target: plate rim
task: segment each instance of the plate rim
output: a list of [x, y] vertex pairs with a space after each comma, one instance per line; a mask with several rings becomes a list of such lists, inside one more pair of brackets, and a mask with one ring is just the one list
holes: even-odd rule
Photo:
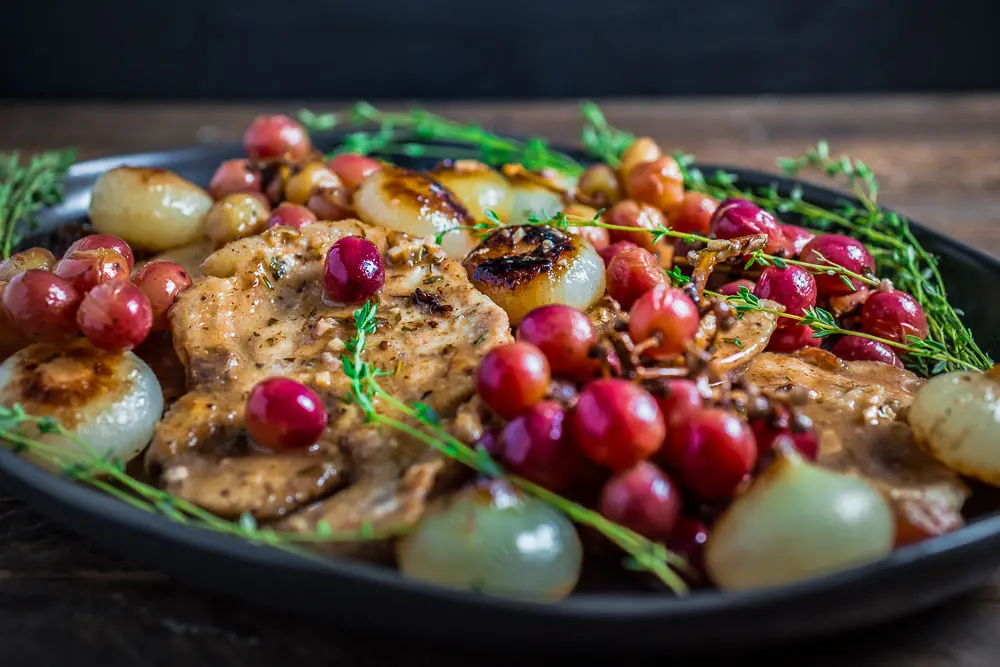
[[[52, 473], [0, 446], [0, 481], [44, 495], [50, 500], [86, 509], [96, 519], [111, 521], [141, 535], [147, 532], [222, 556], [261, 565], [308, 570], [322, 576], [342, 577], [443, 603], [463, 605], [471, 611], [486, 608], [542, 618], [559, 617], [566, 620], [592, 620], [612, 617], [666, 619], [691, 616], [710, 616], [722, 612], [792, 603], [857, 585], [882, 572], [914, 568], [916, 563], [930, 566], [973, 546], [1000, 547], [1000, 509], [954, 532], [896, 550], [878, 561], [783, 585], [746, 591], [704, 590], [688, 597], [651, 593], [580, 593], [554, 603], [519, 600], [436, 585], [403, 575], [398, 570], [342, 557], [311, 558], [249, 542], [242, 539], [174, 522], [160, 515], [147, 513], [96, 490]], [[89, 179], [112, 167], [125, 164], [153, 166], [236, 156], [240, 155], [241, 145], [235, 141], [183, 148], [101, 157], [73, 164], [66, 180]], [[813, 182], [761, 170], [735, 166], [695, 163], [704, 172], [722, 170], [737, 174], [739, 183], [754, 187], [775, 184], [783, 191], [800, 185], [807, 200], [858, 202], [855, 197]], [[909, 220], [917, 236], [932, 240], [1000, 275], [1000, 259], [944, 233]], [[40, 217], [43, 223], [64, 217], [62, 205], [47, 208]], [[316, 134], [317, 144], [331, 143], [343, 134], [333, 133]], [[553, 146], [578, 158], [591, 162], [579, 149]], [[93, 531], [81, 530], [74, 525], [62, 524], [72, 531], [91, 537]], [[1000, 566], [1000, 552], [997, 548], [994, 565]]]

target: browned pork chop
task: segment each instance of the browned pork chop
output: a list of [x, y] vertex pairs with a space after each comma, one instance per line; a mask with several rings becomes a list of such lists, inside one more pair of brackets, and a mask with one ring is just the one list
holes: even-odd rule
[[906, 521], [925, 533], [935, 534], [963, 525], [960, 511], [970, 492], [959, 476], [916, 447], [909, 426], [897, 417], [911, 404], [915, 392], [924, 381], [912, 373], [883, 363], [861, 361], [845, 362], [823, 350], [806, 348], [796, 355], [762, 353], [749, 366], [744, 376], [767, 394], [795, 391], [808, 393], [809, 399], [801, 410], [813, 420], [820, 439], [820, 463], [831, 469], [860, 475], [872, 482], [894, 501], [897, 510]]
[[[170, 315], [177, 353], [187, 369], [188, 392], [174, 404], [159, 426], [145, 461], [169, 491], [215, 513], [232, 516], [247, 512], [263, 519], [286, 517], [306, 505], [310, 508], [286, 521], [287, 528], [307, 530], [323, 518], [334, 531], [370, 524], [376, 529], [414, 522], [422, 513], [424, 501], [445, 466], [443, 459], [425, 446], [388, 427], [366, 424], [358, 407], [343, 403], [349, 384], [340, 359], [347, 341], [355, 334], [353, 306], [329, 305], [323, 299], [322, 274], [326, 252], [337, 239], [350, 235], [365, 236], [381, 250], [386, 262], [386, 283], [379, 297], [376, 332], [369, 336], [366, 358], [377, 367], [395, 373], [380, 379], [382, 386], [399, 401], [424, 401], [468, 439], [478, 435], [474, 403], [476, 367], [487, 349], [510, 340], [507, 315], [470, 285], [461, 264], [444, 258], [439, 248], [355, 221], [311, 224], [300, 231], [277, 227], [258, 236], [235, 241], [208, 257], [203, 266], [205, 276], [181, 296]], [[318, 443], [307, 451], [264, 452], [247, 443], [243, 433], [244, 403], [252, 386], [270, 376], [290, 376], [315, 390], [329, 407], [329, 425]], [[400, 416], [380, 399], [379, 413]]]

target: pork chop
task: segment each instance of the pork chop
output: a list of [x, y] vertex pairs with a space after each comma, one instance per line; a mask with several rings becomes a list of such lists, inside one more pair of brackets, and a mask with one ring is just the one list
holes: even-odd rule
[[901, 526], [925, 534], [936, 534], [962, 526], [961, 509], [970, 492], [958, 475], [922, 451], [915, 443], [909, 426], [900, 418], [923, 381], [911, 372], [878, 362], [840, 360], [823, 349], [808, 348], [792, 355], [764, 352], [751, 362], [744, 375], [767, 395], [793, 391], [806, 393], [808, 399], [801, 411], [813, 420], [820, 443], [819, 463], [827, 468], [865, 477], [891, 499], [902, 521]]
[[[186, 369], [188, 392], [177, 400], [159, 426], [145, 461], [169, 491], [223, 517], [249, 513], [263, 520], [285, 517], [308, 505], [310, 509], [284, 523], [286, 528], [309, 531], [324, 519], [331, 529], [400, 527], [415, 521], [448, 462], [425, 445], [390, 428], [366, 423], [360, 409], [342, 400], [349, 395], [349, 381], [341, 367], [345, 344], [356, 333], [353, 314], [358, 305], [330, 305], [323, 298], [322, 275], [326, 252], [340, 237], [365, 236], [381, 250], [386, 264], [386, 283], [378, 297], [377, 328], [367, 342], [366, 360], [392, 374], [379, 379], [382, 387], [395, 398], [408, 404], [420, 400], [436, 411], [447, 427], [460, 413], [462, 438], [478, 436], [474, 398], [476, 367], [488, 349], [511, 340], [506, 313], [471, 286], [461, 265], [445, 258], [439, 247], [351, 220], [310, 225], [300, 230], [280, 226], [254, 237], [234, 241], [207, 258], [202, 267], [205, 276], [180, 296], [170, 315], [176, 350]], [[329, 408], [328, 426], [318, 442], [306, 451], [271, 452], [257, 448], [244, 437], [244, 403], [253, 385], [270, 376], [292, 377], [315, 390]], [[392, 407], [377, 399], [378, 412], [399, 417]]]

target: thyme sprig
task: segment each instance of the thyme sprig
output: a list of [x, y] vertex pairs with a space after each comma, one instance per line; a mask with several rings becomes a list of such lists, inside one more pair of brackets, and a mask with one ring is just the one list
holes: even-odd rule
[[[735, 174], [719, 170], [707, 175], [695, 167], [693, 155], [674, 153], [684, 175], [685, 187], [721, 199], [732, 197], [745, 198], [770, 211], [796, 217], [812, 228], [822, 231], [838, 230], [864, 242], [872, 252], [879, 275], [892, 281], [895, 287], [907, 291], [919, 302], [927, 315], [929, 334], [923, 346], [952, 351], [948, 356], [957, 361], [928, 365], [926, 357], [916, 356], [907, 359], [908, 365], [925, 374], [970, 368], [985, 370], [992, 368], [994, 362], [977, 344], [971, 332], [961, 321], [960, 312], [949, 303], [946, 289], [937, 262], [915, 237], [906, 218], [897, 213], [884, 210], [878, 205], [879, 183], [871, 169], [861, 161], [844, 156], [833, 157], [825, 140], [798, 157], [776, 159], [777, 166], [793, 177], [806, 169], [818, 169], [829, 178], [844, 178], [861, 206], [845, 200], [830, 210], [804, 200], [802, 187], [796, 186], [785, 193], [775, 184], [766, 187], [740, 188]], [[610, 126], [588, 106], [580, 108], [586, 123], [581, 136], [590, 154], [614, 165], [618, 162], [621, 151], [636, 137]]]
[[[377, 532], [370, 526], [363, 526], [358, 531], [335, 532], [323, 521], [313, 533], [279, 531], [259, 524], [251, 514], [244, 514], [236, 520], [229, 520], [213, 514], [186, 500], [141, 481], [126, 472], [125, 464], [121, 459], [101, 457], [91, 445], [68, 430], [55, 419], [27, 414], [19, 403], [10, 407], [0, 406], [0, 442], [9, 444], [15, 453], [27, 453], [66, 478], [92, 486], [138, 509], [163, 516], [176, 522], [305, 555], [315, 555], [299, 545], [329, 542], [351, 542], [369, 539], [382, 539], [398, 534], [398, 530]], [[56, 434], [68, 447], [45, 442], [41, 437]]]
[[[687, 243], [708, 243], [713, 240], [704, 236], [674, 230], [661, 226], [649, 229], [631, 227], [603, 222], [601, 216], [605, 210], [601, 209], [591, 218], [558, 212], [551, 215], [539, 214], [533, 211], [529, 213], [526, 219], [527, 224], [551, 226], [566, 232], [572, 227], [597, 227], [613, 231], [649, 233], [654, 244], [666, 237], [680, 239]], [[757, 250], [749, 254], [744, 268], [748, 269], [755, 265], [785, 268], [789, 265], [799, 266], [814, 274], [838, 275], [849, 284], [852, 279], [871, 286], [878, 286], [879, 282], [876, 278], [854, 272], [823, 257], [824, 264], [819, 264], [784, 258]], [[470, 225], [457, 225], [446, 229], [435, 235], [435, 242], [440, 244], [446, 234], [461, 229], [468, 230], [480, 236], [485, 236], [497, 229], [506, 225], [492, 209], [485, 209], [485, 219]]]
[[[529, 170], [553, 169], [571, 176], [579, 175], [585, 168], [570, 156], [551, 147], [545, 139], [537, 137], [521, 140], [500, 136], [473, 124], [461, 124], [417, 107], [401, 113], [384, 111], [366, 102], [361, 102], [354, 105], [348, 112], [340, 114], [318, 114], [306, 109], [299, 112], [299, 119], [309, 132], [328, 130], [338, 126], [357, 127], [375, 125], [375, 130], [358, 130], [347, 135], [334, 153], [351, 152], [366, 154], [406, 155], [412, 157], [475, 157], [490, 165], [498, 166], [509, 163], [519, 163]], [[450, 142], [461, 144], [460, 148], [427, 146], [426, 142]]]
[[726, 299], [739, 316], [748, 311], [755, 311], [769, 313], [779, 317], [793, 320], [812, 329], [814, 338], [822, 339], [834, 335], [849, 335], [875, 341], [895, 348], [915, 358], [936, 362], [932, 373], [941, 372], [946, 365], [953, 365], [964, 370], [978, 370], [966, 361], [951, 355], [947, 348], [934, 341], [922, 339], [911, 335], [907, 337], [907, 342], [903, 343], [863, 332], [845, 329], [838, 325], [832, 313], [820, 307], [812, 307], [805, 309], [802, 316], [787, 313], [782, 310], [766, 308], [760, 301], [746, 286], [740, 285], [737, 294], [727, 297], [717, 293], [706, 291], [706, 294]]
[[[369, 302], [354, 312], [356, 334], [347, 342], [343, 359], [345, 372], [352, 381], [350, 401], [361, 409], [369, 423], [388, 426], [406, 434], [483, 475], [493, 478], [502, 478], [529, 494], [561, 511], [577, 523], [595, 529], [628, 554], [631, 566], [650, 572], [679, 594], [687, 592], [687, 585], [675, 570], [686, 570], [688, 566], [680, 556], [628, 529], [606, 519], [599, 514], [518, 476], [506, 474], [484, 449], [470, 447], [446, 431], [432, 408], [422, 403], [406, 404], [385, 391], [378, 383], [378, 377], [391, 374], [373, 367], [364, 357], [367, 336], [375, 331], [376, 303]], [[378, 412], [375, 401], [380, 401], [400, 414], [401, 418]]]
[[15, 250], [25, 231], [33, 230], [37, 225], [37, 214], [45, 207], [60, 202], [63, 196], [62, 180], [75, 160], [75, 150], [68, 149], [42, 153], [31, 158], [24, 164], [17, 152], [0, 155], [0, 260], [8, 258]]

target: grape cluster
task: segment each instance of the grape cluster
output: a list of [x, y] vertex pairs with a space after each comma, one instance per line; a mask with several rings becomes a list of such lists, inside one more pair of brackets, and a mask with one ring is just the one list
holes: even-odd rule
[[112, 352], [127, 352], [142, 343], [152, 330], [166, 330], [170, 326], [166, 315], [179, 294], [192, 285], [192, 281], [183, 268], [172, 262], [158, 260], [149, 262], [132, 275], [135, 260], [133, 251], [125, 241], [111, 234], [93, 234], [82, 238], [72, 244], [58, 262], [49, 250], [31, 247], [0, 264], [0, 323], [15, 328], [34, 342], [57, 342], [81, 333], [96, 346]]

